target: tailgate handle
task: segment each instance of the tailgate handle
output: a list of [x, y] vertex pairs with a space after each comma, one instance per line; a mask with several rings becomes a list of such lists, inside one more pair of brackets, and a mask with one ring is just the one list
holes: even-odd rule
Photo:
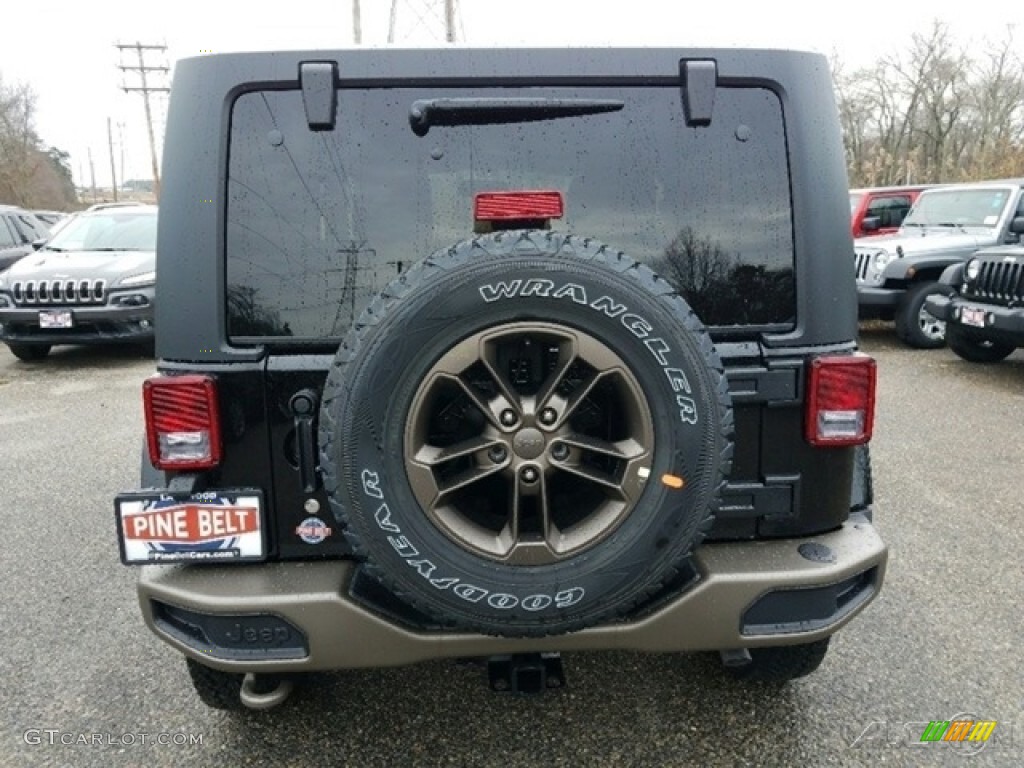
[[300, 390], [292, 396], [289, 402], [289, 408], [293, 416], [296, 438], [296, 452], [301, 483], [304, 492], [311, 493], [315, 491], [317, 486], [316, 459], [316, 449], [314, 438], [313, 422], [317, 409], [318, 399], [315, 390]]

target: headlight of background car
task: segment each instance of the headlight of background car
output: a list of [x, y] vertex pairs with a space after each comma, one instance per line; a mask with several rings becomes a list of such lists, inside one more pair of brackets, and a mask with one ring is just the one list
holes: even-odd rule
[[966, 265], [964, 273], [967, 281], [972, 283], [979, 277], [981, 264], [979, 259], [973, 257]]
[[873, 261], [873, 266], [875, 270], [882, 271], [893, 259], [893, 255], [884, 250], [880, 250], [875, 255]]
[[150, 271], [144, 273], [128, 276], [120, 280], [118, 284], [121, 287], [136, 287], [153, 283], [155, 282], [155, 271]]

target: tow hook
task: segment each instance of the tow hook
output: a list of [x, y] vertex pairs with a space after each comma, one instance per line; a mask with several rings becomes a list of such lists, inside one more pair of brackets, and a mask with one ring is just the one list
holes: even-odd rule
[[245, 707], [255, 710], [267, 710], [278, 706], [286, 700], [293, 690], [294, 684], [291, 680], [283, 678], [279, 679], [273, 679], [262, 675], [258, 676], [252, 673], [247, 673], [244, 677], [239, 694], [241, 702]]
[[550, 690], [564, 688], [566, 681], [560, 653], [528, 653], [520, 654], [494, 656], [487, 659], [487, 668], [490, 687], [495, 692], [525, 695], [535, 695]]

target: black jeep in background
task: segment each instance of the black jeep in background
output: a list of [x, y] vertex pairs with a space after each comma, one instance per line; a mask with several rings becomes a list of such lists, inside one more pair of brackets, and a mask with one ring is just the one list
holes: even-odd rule
[[[1016, 349], [1024, 346], [1024, 246], [1007, 246], [982, 249], [965, 263], [952, 266], [942, 274], [941, 283], [949, 288], [953, 294], [933, 296], [928, 299], [928, 311], [946, 322], [946, 342], [958, 356], [970, 362], [991, 363], [1002, 361]], [[1024, 232], [1024, 216], [1017, 218], [1018, 228]]]
[[157, 375], [145, 383], [146, 444], [140, 488], [115, 499], [122, 562], [142, 566], [137, 590], [146, 625], [185, 656], [198, 694], [213, 707], [269, 707], [284, 700], [295, 672], [407, 664], [438, 657], [486, 657], [496, 689], [536, 690], [562, 683], [556, 654], [566, 650], [716, 651], [736, 675], [785, 681], [817, 669], [832, 635], [878, 595], [888, 554], [873, 525], [868, 444], [874, 413], [875, 361], [859, 353], [846, 176], [828, 66], [818, 54], [738, 50], [445, 50], [224, 54], [179, 62], [171, 92], [158, 239]]

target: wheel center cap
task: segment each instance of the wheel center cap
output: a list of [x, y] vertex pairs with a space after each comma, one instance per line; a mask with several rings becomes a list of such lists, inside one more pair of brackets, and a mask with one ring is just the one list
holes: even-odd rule
[[512, 444], [513, 449], [517, 456], [523, 459], [536, 459], [544, 450], [546, 441], [542, 433], [538, 429], [530, 427], [518, 431], [513, 439]]

